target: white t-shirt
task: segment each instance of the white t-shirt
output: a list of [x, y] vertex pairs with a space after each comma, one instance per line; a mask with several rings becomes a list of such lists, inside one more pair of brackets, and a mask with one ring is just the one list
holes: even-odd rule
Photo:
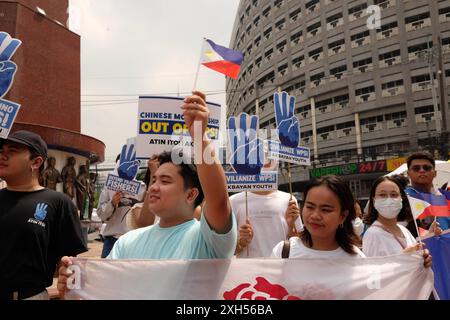
[[[278, 190], [268, 195], [260, 195], [249, 192], [247, 193], [248, 205], [248, 215], [253, 231], [253, 238], [248, 248], [249, 255], [248, 257], [246, 247], [236, 258], [270, 257], [273, 247], [279, 242], [287, 239], [288, 231], [288, 226], [285, 217], [285, 213], [289, 203], [290, 198], [290, 194], [282, 191]], [[230, 197], [231, 206], [235, 215], [238, 228], [246, 223], [245, 191]], [[303, 225], [299, 216], [296, 227], [302, 231]]]
[[[299, 237], [293, 237], [289, 238], [290, 244], [289, 258], [351, 258], [365, 258], [364, 253], [358, 248], [354, 245], [354, 250], [357, 254], [350, 254], [345, 251], [340, 247], [334, 250], [329, 251], [317, 250], [310, 248], [306, 247], [303, 243]], [[273, 248], [272, 257], [277, 258], [282, 258], [282, 250], [284, 245], [284, 241], [279, 243]]]
[[404, 237], [402, 238], [396, 237], [402, 244], [402, 245], [397, 241], [394, 235], [380, 227], [382, 225], [379, 221], [375, 221], [369, 229], [368, 228], [363, 238], [363, 251], [368, 257], [377, 256], [382, 256], [393, 255], [401, 253], [404, 248], [412, 246], [416, 244], [417, 242], [408, 229], [399, 224], [397, 224], [401, 231]]

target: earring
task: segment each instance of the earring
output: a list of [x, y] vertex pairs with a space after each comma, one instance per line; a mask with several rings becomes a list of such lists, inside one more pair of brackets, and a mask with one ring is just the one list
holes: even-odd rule
[[339, 226], [341, 229], [345, 227], [344, 226], [342, 222]]

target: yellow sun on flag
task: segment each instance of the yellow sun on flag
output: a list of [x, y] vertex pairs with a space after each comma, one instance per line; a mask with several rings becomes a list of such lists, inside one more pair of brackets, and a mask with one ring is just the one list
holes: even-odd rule
[[215, 55], [214, 52], [210, 51], [205, 52], [204, 54], [207, 58], [211, 60], [212, 59], [213, 59]]
[[417, 203], [416, 206], [415, 205], [417, 211], [423, 211], [424, 209], [424, 207], [422, 203]]

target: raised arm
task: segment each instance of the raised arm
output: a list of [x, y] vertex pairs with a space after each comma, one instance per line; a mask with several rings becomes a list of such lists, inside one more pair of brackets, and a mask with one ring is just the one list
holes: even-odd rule
[[225, 175], [222, 167], [217, 157], [213, 146], [210, 140], [206, 135], [206, 130], [208, 121], [209, 111], [206, 105], [204, 94], [198, 91], [194, 91], [192, 96], [186, 98], [182, 107], [186, 125], [194, 142], [194, 156], [197, 167], [198, 174], [205, 198], [204, 214], [211, 228], [218, 233], [227, 233], [231, 228], [231, 206], [229, 202]]

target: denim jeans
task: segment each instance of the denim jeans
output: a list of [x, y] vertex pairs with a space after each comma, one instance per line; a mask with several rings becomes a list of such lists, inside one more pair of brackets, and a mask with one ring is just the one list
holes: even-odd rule
[[101, 258], [105, 258], [108, 256], [114, 245], [117, 240], [118, 239], [112, 236], [105, 236], [104, 238], [103, 247], [102, 251]]

